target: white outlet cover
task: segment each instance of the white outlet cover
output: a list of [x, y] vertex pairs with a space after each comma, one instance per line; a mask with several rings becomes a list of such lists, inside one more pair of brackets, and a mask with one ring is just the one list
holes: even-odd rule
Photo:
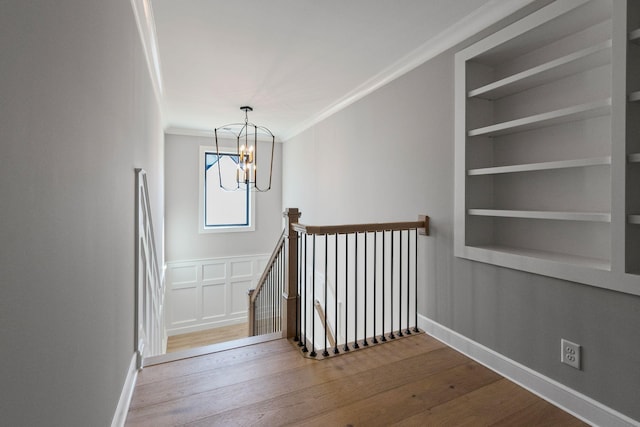
[[579, 370], [581, 369], [581, 347], [580, 345], [564, 339], [561, 339], [561, 362], [573, 367]]

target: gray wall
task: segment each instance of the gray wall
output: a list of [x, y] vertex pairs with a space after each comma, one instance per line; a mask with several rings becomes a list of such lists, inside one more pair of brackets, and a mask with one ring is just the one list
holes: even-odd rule
[[[453, 256], [454, 61], [452, 52], [446, 52], [285, 143], [283, 159], [283, 207], [300, 207], [303, 223], [315, 225], [341, 223], [413, 220], [420, 214], [429, 214], [432, 220], [432, 236], [421, 241], [422, 292], [419, 309], [420, 313], [502, 354], [599, 401], [633, 418], [640, 420], [638, 397], [640, 384], [640, 298], [634, 296], [460, 259]], [[583, 371], [578, 371], [559, 362], [561, 337], [583, 345]]]
[[134, 309], [134, 167], [142, 167], [148, 170], [157, 239], [161, 240], [163, 195], [163, 146], [159, 112], [129, 0], [68, 0], [60, 1], [1, 1], [0, 9], [0, 233], [0, 425], [106, 426], [111, 423], [133, 353]]
[[200, 146], [215, 146], [214, 138], [166, 134], [165, 138], [166, 204], [165, 208], [166, 232], [166, 261], [179, 261], [223, 257], [272, 253], [283, 227], [282, 214], [282, 145], [276, 142], [272, 188], [269, 192], [255, 194], [256, 223], [254, 232], [199, 233], [199, 194]]

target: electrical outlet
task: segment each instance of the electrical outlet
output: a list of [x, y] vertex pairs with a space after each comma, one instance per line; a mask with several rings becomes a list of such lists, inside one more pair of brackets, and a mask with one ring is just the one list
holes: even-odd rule
[[579, 370], [581, 369], [581, 345], [577, 344], [561, 338], [561, 362], [569, 365]]

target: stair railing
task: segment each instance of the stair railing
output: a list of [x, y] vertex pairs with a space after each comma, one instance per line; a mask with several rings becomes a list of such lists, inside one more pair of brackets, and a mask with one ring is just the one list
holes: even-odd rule
[[159, 266], [156, 251], [156, 245], [149, 198], [149, 193], [146, 173], [143, 169], [135, 168], [136, 183], [135, 254], [136, 258], [135, 263], [135, 314], [136, 324], [134, 336], [138, 370], [144, 366], [143, 358], [163, 354], [166, 347], [166, 339], [164, 331], [164, 281]]
[[293, 224], [297, 223], [300, 216], [297, 208], [289, 208], [284, 213], [286, 225], [258, 282], [255, 289], [250, 289], [248, 293], [248, 335], [252, 336], [278, 332], [282, 332], [284, 337], [292, 338], [294, 333], [297, 299], [297, 235], [293, 228]]
[[429, 217], [420, 215], [418, 221], [326, 226], [310, 226], [299, 223], [300, 213], [297, 208], [288, 208], [284, 214], [287, 224], [255, 289], [249, 291], [249, 336], [282, 331], [282, 336], [297, 341], [302, 352], [311, 357], [327, 357], [417, 333], [418, 269], [418, 235], [429, 235]]
[[335, 355], [419, 332], [417, 324], [418, 278], [418, 235], [429, 235], [429, 218], [421, 215], [418, 221], [385, 223], [327, 226], [310, 226], [298, 223], [290, 225], [297, 235], [299, 251], [297, 255], [298, 271], [296, 277], [298, 287], [294, 338], [304, 353], [311, 357]]
[[285, 270], [285, 233], [283, 232], [280, 237], [263, 273], [257, 283], [256, 288], [248, 290], [249, 302], [248, 324], [249, 326], [248, 336], [252, 336], [273, 333], [282, 331], [282, 295], [284, 288], [286, 271]]

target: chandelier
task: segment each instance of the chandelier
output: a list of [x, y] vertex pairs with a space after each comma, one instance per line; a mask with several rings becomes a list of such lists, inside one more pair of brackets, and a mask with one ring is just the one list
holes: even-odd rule
[[[239, 108], [245, 112], [245, 122], [225, 125], [214, 130], [217, 156], [219, 161], [224, 154], [230, 156], [236, 165], [235, 170], [222, 170], [221, 162], [217, 161], [220, 187], [227, 191], [252, 189], [261, 192], [265, 192], [271, 189], [275, 137], [269, 129], [249, 122], [247, 113], [254, 110], [249, 106], [243, 106]], [[268, 183], [264, 184], [267, 179], [266, 174], [262, 169], [266, 163], [266, 157], [263, 153], [270, 143], [270, 155], [268, 161]], [[235, 140], [235, 148], [224, 147], [225, 141]], [[260, 141], [263, 147], [258, 155], [258, 147]], [[235, 173], [235, 180], [230, 176]], [[259, 159], [261, 160], [259, 170], [258, 165]], [[235, 186], [229, 184], [235, 181]], [[222, 151], [220, 145], [223, 145]]]

